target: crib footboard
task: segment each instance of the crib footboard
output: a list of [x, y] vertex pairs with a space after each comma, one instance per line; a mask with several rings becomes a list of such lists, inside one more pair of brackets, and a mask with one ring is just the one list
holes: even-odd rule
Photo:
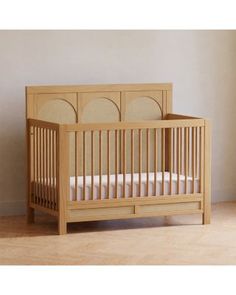
[[204, 224], [210, 222], [210, 128], [208, 120], [172, 114], [168, 114], [163, 120], [143, 122], [126, 122], [95, 124], [82, 124], [62, 125], [31, 119], [27, 119], [28, 149], [28, 221], [33, 222], [34, 209], [38, 209], [58, 217], [59, 234], [67, 233], [67, 223], [74, 222], [131, 218], [154, 216], [163, 216], [183, 214], [202, 214]]

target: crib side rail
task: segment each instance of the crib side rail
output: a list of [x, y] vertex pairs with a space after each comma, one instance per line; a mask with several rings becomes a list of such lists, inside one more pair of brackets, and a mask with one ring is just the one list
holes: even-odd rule
[[[204, 191], [205, 139], [205, 132], [206, 122], [204, 119], [184, 117], [178, 114], [178, 119], [171, 117], [166, 120], [141, 122], [127, 122], [90, 124], [74, 124], [64, 125], [64, 129], [66, 133], [74, 134], [76, 139], [75, 152], [76, 157], [74, 181], [75, 183], [75, 201], [78, 194], [78, 175], [82, 176], [82, 201], [94, 200], [95, 192], [95, 177], [98, 177], [98, 200], [116, 198], [154, 197], [158, 195], [164, 196], [183, 195], [203, 195]], [[138, 192], [134, 190], [134, 174], [138, 175]], [[154, 181], [154, 185], [151, 189], [149, 180], [151, 173], [153, 173]], [[161, 187], [159, 192], [157, 185], [157, 178], [161, 176]], [[88, 177], [89, 175], [89, 181], [90, 191], [88, 194], [87, 186]], [[127, 193], [127, 184], [130, 183], [130, 192]], [[115, 185], [111, 186], [111, 174], [114, 179], [112, 180]], [[120, 174], [122, 174], [122, 186], [120, 182]], [[184, 179], [184, 187], [181, 188], [181, 183]], [[104, 197], [104, 182], [106, 190]]]
[[32, 119], [27, 119], [27, 133], [28, 167], [28, 204], [31, 208], [42, 209], [51, 214], [57, 215], [59, 208], [59, 137], [60, 125], [58, 124]]

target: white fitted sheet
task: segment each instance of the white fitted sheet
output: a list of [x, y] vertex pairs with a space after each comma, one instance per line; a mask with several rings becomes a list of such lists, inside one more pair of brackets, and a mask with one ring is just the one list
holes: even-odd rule
[[[70, 200], [77, 201], [83, 200], [83, 177], [79, 176], [77, 179], [77, 197], [75, 194], [75, 177], [70, 177]], [[170, 194], [170, 173], [165, 171], [164, 176], [164, 194], [166, 195]], [[133, 197], [139, 197], [139, 173], [134, 173]], [[85, 200], [91, 200], [91, 176], [86, 176]], [[118, 198], [123, 198], [123, 174], [118, 174]], [[107, 175], [102, 175], [102, 199], [107, 199]], [[99, 199], [99, 177], [97, 174], [94, 178], [94, 195], [93, 199]], [[162, 195], [162, 172], [157, 172], [157, 196]], [[110, 199], [115, 198], [115, 175], [110, 175]], [[147, 196], [146, 191], [147, 177], [147, 173], [142, 173], [141, 196]], [[154, 173], [149, 173], [149, 192], [148, 196], [154, 196]], [[126, 174], [126, 197], [131, 197], [131, 174]], [[172, 194], [177, 194], [177, 174], [172, 173]], [[180, 193], [185, 194], [185, 175], [180, 175]], [[192, 193], [192, 177], [187, 177], [187, 194]], [[195, 193], [199, 193], [199, 179], [194, 178]]]

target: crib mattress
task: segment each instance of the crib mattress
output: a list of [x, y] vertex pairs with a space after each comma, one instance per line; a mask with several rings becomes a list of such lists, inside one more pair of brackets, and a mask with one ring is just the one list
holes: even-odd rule
[[[77, 179], [77, 195], [76, 197], [75, 181], [75, 177], [70, 177], [70, 201], [79, 201], [84, 200], [83, 195], [83, 177], [79, 176]], [[139, 186], [139, 174], [134, 172], [133, 177], [133, 197], [140, 197]], [[141, 196], [147, 196], [147, 174], [142, 172], [141, 177]], [[170, 194], [170, 173], [165, 171], [164, 176], [164, 194], [166, 195]], [[86, 176], [85, 179], [86, 179], [85, 200], [91, 200], [91, 176]], [[115, 175], [110, 175], [110, 182], [109, 191], [110, 199], [116, 198], [115, 189]], [[102, 175], [102, 180], [101, 199], [107, 199], [107, 175]], [[162, 195], [162, 172], [157, 172], [156, 191], [157, 189], [156, 196]], [[154, 181], [154, 173], [149, 173], [149, 192], [148, 196], [155, 196], [154, 188], [155, 190]], [[99, 199], [99, 177], [97, 174], [94, 178], [94, 189], [93, 187], [94, 194], [93, 199], [95, 200]], [[126, 198], [131, 197], [131, 174], [126, 174], [126, 188], [125, 186]], [[123, 174], [118, 174], [118, 193], [117, 197], [122, 199], [123, 195]], [[172, 173], [172, 194], [177, 194], [177, 174]], [[185, 194], [185, 176], [180, 174], [180, 183], [179, 194]], [[192, 188], [192, 177], [187, 177], [187, 194], [193, 193]], [[199, 179], [195, 177], [194, 182], [194, 192], [197, 193], [199, 192]]]

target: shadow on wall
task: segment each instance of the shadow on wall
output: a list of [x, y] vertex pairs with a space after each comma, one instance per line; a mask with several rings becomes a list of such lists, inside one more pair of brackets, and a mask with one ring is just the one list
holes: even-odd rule
[[1, 135], [0, 152], [1, 156], [0, 179], [1, 194], [0, 195], [0, 216], [8, 215], [21, 214], [25, 213], [26, 197], [26, 185], [27, 187], [26, 178], [26, 137], [25, 133], [19, 133], [15, 131], [17, 130], [13, 129], [7, 129], [5, 133]]

